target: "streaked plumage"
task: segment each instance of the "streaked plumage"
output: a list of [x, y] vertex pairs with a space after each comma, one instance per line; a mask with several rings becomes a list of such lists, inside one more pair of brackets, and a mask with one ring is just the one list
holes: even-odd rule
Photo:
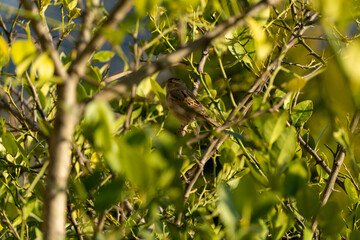
[[166, 104], [171, 114], [172, 114], [180, 121], [182, 125], [187, 125], [194, 121], [199, 120], [203, 120], [208, 122], [216, 127], [221, 125], [210, 117], [205, 108], [196, 98], [194, 94], [188, 89], [183, 81], [179, 79], [175, 78], [171, 78], [165, 82], [166, 88]]

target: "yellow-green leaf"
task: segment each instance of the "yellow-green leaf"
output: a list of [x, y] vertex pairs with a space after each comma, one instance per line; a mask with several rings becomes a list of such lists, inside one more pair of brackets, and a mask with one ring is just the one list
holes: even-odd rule
[[11, 55], [13, 62], [17, 65], [23, 62], [25, 59], [34, 57], [34, 56], [36, 53], [36, 49], [34, 45], [31, 41], [25, 40], [19, 40], [15, 42], [14, 43], [11, 48]]
[[8, 63], [9, 59], [9, 54], [8, 45], [5, 40], [4, 40], [2, 36], [0, 36], [0, 68]]
[[109, 61], [114, 55], [115, 53], [112, 51], [100, 51], [96, 53], [95, 54], [93, 58], [94, 61], [105, 62]]
[[278, 138], [282, 133], [286, 126], [286, 123], [288, 116], [286, 112], [283, 112], [279, 115], [274, 115], [268, 118], [264, 124], [264, 136], [266, 140], [269, 144], [271, 146]]
[[65, 0], [64, 3], [65, 3], [65, 7], [70, 10], [74, 9], [77, 5], [78, 1], [79, 0]]
[[297, 104], [293, 109], [291, 115], [291, 120], [293, 125], [298, 127], [307, 122], [310, 117], [311, 117], [313, 110], [313, 104], [311, 100], [306, 100]]
[[152, 78], [150, 78], [150, 81], [152, 89], [157, 97], [158, 97], [161, 102], [164, 102], [165, 100], [165, 92], [163, 88], [161, 88], [159, 84]]
[[303, 88], [304, 87], [306, 83], [306, 79], [305, 79], [301, 77], [297, 77], [299, 78], [294, 78], [287, 82], [285, 82], [281, 85], [285, 90], [290, 91], [296, 91]]
[[344, 183], [346, 191], [347, 194], [349, 198], [353, 204], [356, 204], [358, 201], [359, 200], [357, 191], [355, 187], [351, 181], [347, 178], [346, 178]]
[[34, 79], [34, 74], [37, 73], [39, 81], [43, 82], [46, 81], [50, 80], [53, 77], [55, 69], [52, 61], [48, 55], [46, 54], [41, 54], [34, 62], [31, 68], [31, 71], [32, 79]]

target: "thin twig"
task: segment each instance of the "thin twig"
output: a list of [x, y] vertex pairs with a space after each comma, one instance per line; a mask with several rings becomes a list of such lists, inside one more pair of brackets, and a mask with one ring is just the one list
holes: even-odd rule
[[37, 95], [37, 90], [31, 80], [28, 74], [28, 72], [26, 72], [26, 78], [32, 92], [35, 103], [36, 103], [37, 109], [40, 113], [42, 117], [45, 121], [48, 121], [47, 117], [44, 112], [41, 105], [38, 94]]
[[207, 46], [203, 49], [202, 54], [202, 56], [197, 67], [198, 76], [196, 76], [194, 82], [193, 86], [192, 91], [195, 96], [197, 95], [199, 86], [201, 81], [200, 81], [202, 77], [204, 71], [204, 67], [207, 59], [208, 59], [209, 51], [209, 46]]
[[[334, 189], [335, 182], [339, 173], [341, 167], [345, 158], [346, 154], [346, 147], [344, 146], [340, 146], [340, 150], [337, 155], [337, 156], [334, 160], [333, 169], [332, 169], [328, 179], [324, 190], [322, 194], [321, 199], [320, 207], [323, 207], [327, 202], [330, 196]], [[360, 112], [356, 111], [354, 115], [351, 122], [349, 130], [352, 135], [355, 131], [358, 125], [360, 118]], [[315, 215], [312, 220], [312, 227], [311, 225], [312, 232], [315, 236], [316, 232], [318, 223], [317, 215]]]
[[[317, 152], [310, 147], [301, 136], [299, 133], [297, 136], [297, 138], [301, 146], [313, 157], [317, 164], [319, 164], [329, 175], [331, 174], [331, 170], [327, 165], [323, 159], [317, 154]], [[336, 182], [341, 188], [345, 190], [344, 182], [342, 181], [338, 178], [336, 178]]]
[[218, 25], [213, 29], [207, 33], [202, 37], [169, 54], [164, 56], [156, 62], [146, 64], [138, 70], [130, 74], [125, 78], [118, 82], [117, 84], [104, 88], [104, 90], [94, 96], [94, 100], [95, 99], [109, 100], [115, 98], [120, 94], [124, 96], [128, 94], [127, 90], [130, 86], [134, 84], [138, 84], [143, 78], [150, 76], [155, 73], [172, 65], [172, 64], [180, 62], [183, 58], [187, 56], [194, 51], [210, 44], [210, 43], [230, 30], [236, 27], [242, 26], [246, 24], [245, 17], [250, 17], [255, 15], [270, 5], [278, 2], [278, 0], [273, 0], [271, 1], [261, 1], [250, 8], [250, 10], [241, 15], [237, 15], [230, 18], [224, 22]]
[[6, 214], [4, 210], [3, 212], [2, 210], [1, 215], [3, 215], [4, 220], [5, 224], [9, 227], [9, 229], [13, 236], [17, 239], [21, 239], [16, 229], [12, 224]]
[[[249, 90], [248, 93], [236, 107], [232, 111], [229, 115], [225, 122], [225, 124], [217, 129], [219, 131], [225, 130], [229, 126], [233, 125], [232, 121], [236, 122], [240, 122], [242, 117], [237, 117], [238, 112], [243, 108], [243, 117], [249, 109], [252, 103], [251, 98], [254, 94], [262, 90], [265, 84], [270, 77], [273, 71], [281, 65], [281, 62], [287, 52], [296, 44], [298, 39], [293, 35], [292, 35], [282, 50], [281, 54], [269, 64], [269, 65], [255, 82]], [[211, 142], [205, 153], [199, 162], [199, 164], [195, 173], [191, 178], [185, 189], [184, 198], [185, 202], [186, 202], [192, 189], [194, 185], [201, 173], [205, 164], [221, 145], [225, 141], [228, 135], [226, 134], [219, 138], [214, 138]], [[304, 26], [296, 30], [296, 36], [301, 36], [309, 26]], [[177, 216], [175, 223], [180, 226], [181, 221], [182, 213]], [[312, 19], [316, 17], [316, 14], [309, 18]]]
[[70, 216], [69, 217], [72, 224], [73, 225], [77, 235], [77, 239], [79, 240], [83, 240], [84, 239], [83, 236], [82, 232], [79, 225], [76, 220], [74, 213], [74, 211], [71, 205], [69, 203], [68, 207], [68, 211]]

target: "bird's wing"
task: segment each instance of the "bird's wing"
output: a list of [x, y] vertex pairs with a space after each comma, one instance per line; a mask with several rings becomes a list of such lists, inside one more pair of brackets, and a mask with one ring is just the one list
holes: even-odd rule
[[187, 111], [194, 113], [195, 113], [204, 117], [208, 117], [209, 116], [205, 108], [204, 107], [195, 97], [189, 90], [185, 89], [183, 90], [171, 91], [170, 95], [173, 101], [176, 101], [181, 107]]

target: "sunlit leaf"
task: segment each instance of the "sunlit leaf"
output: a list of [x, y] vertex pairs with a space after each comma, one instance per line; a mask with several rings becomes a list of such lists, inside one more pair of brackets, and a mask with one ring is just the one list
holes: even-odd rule
[[159, 83], [157, 82], [152, 78], [150, 78], [151, 87], [155, 94], [159, 99], [161, 102], [165, 102], [165, 93], [164, 89], [160, 87]]
[[33, 59], [35, 59], [37, 54], [36, 49], [34, 45], [31, 41], [25, 40], [17, 40], [19, 41], [15, 41], [11, 47], [11, 55], [13, 62], [17, 65], [16, 70], [15, 70], [18, 75], [22, 75], [27, 68], [28, 68], [31, 63]]
[[8, 45], [2, 36], [0, 36], [0, 68], [4, 66], [8, 63], [9, 59], [9, 52]]
[[240, 45], [242, 44], [235, 42], [237, 43], [231, 44], [227, 47], [230, 52], [236, 59], [241, 60], [242, 60], [244, 56], [246, 56], [247, 53], [246, 52], [243, 46]]
[[18, 151], [18, 147], [16, 143], [15, 137], [10, 132], [6, 132], [5, 134], [1, 136], [3, 146], [5, 147], [6, 151], [14, 157], [17, 155]]
[[288, 162], [292, 159], [295, 154], [295, 152], [297, 145], [296, 130], [292, 127], [288, 127], [284, 129], [284, 130], [280, 135], [277, 140], [275, 144], [274, 152], [275, 156], [277, 159], [277, 163], [280, 168], [280, 171], [284, 170], [285, 167]]
[[274, 142], [275, 142], [282, 132], [286, 126], [286, 123], [288, 116], [286, 112], [283, 112], [279, 115], [274, 115], [268, 118], [265, 122], [263, 127], [264, 131], [264, 136], [266, 140], [269, 144], [271, 147]]
[[360, 106], [360, 61], [358, 57], [360, 53], [360, 40], [359, 42], [358, 40], [353, 42], [345, 49], [344, 54], [340, 55], [342, 56], [342, 61], [344, 70], [348, 77], [350, 82], [350, 89], [354, 100], [357, 107], [359, 108]]
[[64, 4], [67, 9], [72, 10], [77, 6], [78, 0], [63, 0]]
[[138, 15], [138, 16], [143, 17], [143, 16], [147, 14], [145, 13], [153, 9], [156, 5], [159, 0], [138, 0], [134, 2], [134, 4], [135, 8]]
[[296, 91], [301, 89], [305, 86], [306, 82], [307, 81], [303, 78], [299, 77], [300, 78], [294, 78], [289, 81], [285, 82], [281, 85], [285, 90], [290, 91]]
[[218, 189], [219, 200], [217, 205], [218, 210], [220, 214], [220, 217], [224, 223], [230, 233], [235, 233], [240, 216], [235, 207], [233, 201], [231, 193], [229, 188], [224, 185], [220, 185]]
[[70, 10], [69, 13], [69, 17], [72, 18], [76, 18], [80, 16], [81, 14], [81, 9], [79, 8], [74, 8]]
[[40, 54], [35, 60], [31, 68], [31, 76], [33, 80], [35, 77], [36, 72], [39, 80], [39, 81], [43, 82], [48, 81], [52, 79], [54, 75], [55, 69], [53, 62], [47, 54]]
[[270, 43], [267, 42], [267, 37], [264, 29], [263, 28], [255, 19], [251, 18], [246, 18], [246, 20], [250, 29], [250, 32], [254, 39], [255, 44], [256, 48], [256, 53], [259, 59], [263, 60], [267, 57], [270, 52], [272, 48]]
[[12, 59], [15, 64], [19, 64], [25, 59], [31, 57], [33, 58], [35, 53], [36, 53], [36, 49], [34, 45], [31, 41], [25, 40], [18, 40], [14, 42], [11, 47], [11, 55]]
[[93, 61], [103, 62], [107, 62], [111, 60], [111, 58], [113, 58], [115, 54], [113, 51], [98, 51], [100, 52], [96, 52], [93, 58]]
[[306, 100], [297, 104], [293, 109], [291, 113], [291, 120], [293, 125], [298, 127], [307, 122], [310, 117], [311, 117], [313, 110], [313, 104], [311, 100]]
[[340, 128], [332, 134], [338, 143], [342, 146], [347, 149], [350, 145], [349, 146], [350, 140], [349, 142], [349, 137], [346, 131], [341, 127], [342, 128]]
[[358, 193], [355, 187], [351, 181], [347, 178], [346, 178], [344, 183], [346, 191], [347, 194], [353, 204], [359, 203], [358, 202], [359, 200]]

